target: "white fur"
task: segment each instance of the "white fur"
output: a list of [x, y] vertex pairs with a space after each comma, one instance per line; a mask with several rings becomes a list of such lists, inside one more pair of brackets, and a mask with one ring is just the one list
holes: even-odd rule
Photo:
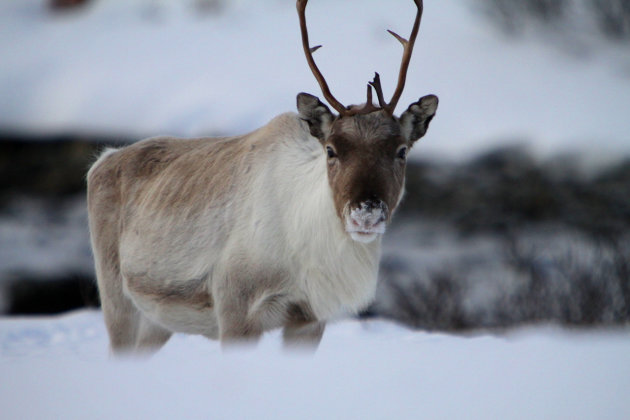
[[118, 149], [108, 147], [103, 150], [96, 161], [92, 165], [89, 170], [87, 174], [87, 178], [89, 179], [90, 178], [90, 174], [109, 156], [116, 152]]
[[301, 193], [296, 194], [291, 204], [305, 208], [303, 203], [308, 203], [306, 211], [301, 216], [294, 210], [291, 215], [296, 234], [291, 245], [300, 255], [301, 261], [306, 262], [299, 276], [301, 288], [305, 292], [316, 314], [323, 319], [335, 316], [342, 312], [355, 312], [367, 305], [373, 298], [375, 292], [380, 251], [380, 240], [368, 246], [354, 241], [345, 230], [334, 209], [331, 192], [325, 172], [325, 155], [320, 152], [320, 157], [312, 162], [310, 170], [310, 179], [304, 179], [308, 183], [312, 182], [317, 188], [309, 190], [300, 186]]
[[[244, 138], [248, 145], [260, 146], [251, 164], [252, 176], [241, 178], [250, 182], [236, 185], [226, 201], [209, 204], [204, 212], [186, 217], [186, 210], [164, 211], [153, 206], [157, 191], [147, 190], [134, 215], [115, 236], [119, 237], [120, 273], [123, 294], [141, 314], [140, 324], [160, 340], [171, 331], [202, 334], [214, 338], [223, 333], [224, 324], [219, 313], [227, 298], [243, 300], [245, 318], [258, 322], [263, 330], [279, 327], [286, 321], [286, 310], [291, 303], [305, 302], [318, 322], [323, 322], [346, 313], [355, 313], [370, 303], [375, 293], [380, 251], [380, 232], [368, 241], [357, 233], [349, 234], [336, 213], [326, 171], [326, 157], [318, 140], [310, 135], [305, 123], [294, 114], [283, 114], [262, 128]], [[197, 284], [215, 300], [213, 305], [202, 307], [182, 303], [134, 289], [134, 281], [159, 290], [183, 290]], [[91, 227], [99, 283], [107, 321], [110, 313], [121, 315], [123, 305], [104, 292], [117, 278], [106, 278], [106, 269], [99, 266], [103, 250], [98, 248], [95, 230]], [[100, 205], [92, 203], [90, 207], [91, 226], [103, 215], [95, 214]], [[107, 150], [89, 172], [94, 172], [114, 151]], [[108, 324], [111, 337], [121, 327]], [[252, 294], [254, 301], [241, 296], [244, 290]], [[117, 233], [118, 224], [110, 227]]]
[[[347, 312], [355, 312], [367, 305], [373, 297], [375, 291], [380, 249], [380, 240], [368, 246], [355, 242], [345, 231], [344, 226], [335, 212], [332, 195], [326, 172], [326, 157], [319, 142], [308, 134], [305, 124], [293, 114], [284, 114], [269, 124], [281, 124], [288, 129], [278, 141], [273, 160], [264, 163], [261, 168], [261, 175], [251, 190], [251, 207], [239, 220], [238, 238], [233, 245], [239, 248], [246, 248], [252, 259], [267, 258], [288, 269], [295, 282], [289, 285], [286, 292], [291, 300], [307, 300], [318, 319], [325, 320]], [[256, 220], [266, 220], [263, 236], [253, 228]], [[269, 197], [274, 197], [273, 202], [269, 202]]]

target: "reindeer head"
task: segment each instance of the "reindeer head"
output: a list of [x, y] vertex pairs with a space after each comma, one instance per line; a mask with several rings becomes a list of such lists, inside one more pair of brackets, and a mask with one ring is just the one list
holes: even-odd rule
[[[330, 91], [324, 78], [315, 63], [311, 54], [321, 46], [310, 47], [305, 18], [305, 9], [308, 0], [297, 0], [304, 51], [309, 65], [322, 90], [325, 99], [339, 114], [335, 115], [317, 97], [301, 92], [297, 97], [297, 106], [301, 118], [308, 123], [311, 134], [319, 140], [327, 157], [328, 180], [332, 190], [336, 211], [347, 231], [355, 241], [370, 242], [385, 231], [386, 224], [402, 198], [407, 154], [414, 143], [426, 133], [429, 124], [437, 109], [438, 99], [435, 95], [428, 95], [411, 104], [399, 118], [393, 114], [403, 90], [413, 47], [419, 28], [423, 7], [422, 0], [414, 0], [418, 10], [409, 41], [389, 31], [405, 47], [397, 87], [389, 103], [385, 102], [378, 73], [367, 87], [367, 101], [364, 105], [346, 107], [336, 100]], [[372, 101], [372, 89], [376, 90], [379, 106], [375, 106]]]

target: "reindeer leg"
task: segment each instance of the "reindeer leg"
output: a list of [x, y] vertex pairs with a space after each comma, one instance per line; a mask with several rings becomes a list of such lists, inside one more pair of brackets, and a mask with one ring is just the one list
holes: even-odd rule
[[227, 305], [219, 311], [218, 320], [219, 318], [219, 337], [223, 349], [232, 345], [239, 345], [256, 344], [264, 331], [255, 319], [247, 319], [247, 311], [236, 309], [231, 305]]
[[135, 343], [135, 347], [138, 352], [148, 353], [149, 354], [157, 351], [168, 341], [172, 334], [172, 332], [152, 322], [144, 316], [141, 316], [140, 323]]
[[290, 323], [284, 326], [283, 331], [283, 344], [286, 349], [310, 349], [315, 350], [321, 341], [325, 327], [325, 323], [314, 321], [315, 322], [294, 323]]
[[288, 306], [287, 317], [283, 330], [283, 344], [285, 348], [298, 349], [296, 348], [307, 349], [316, 349], [323, 335], [325, 327], [325, 322], [317, 320], [311, 309], [310, 305], [306, 302], [297, 302]]
[[219, 329], [219, 337], [222, 347], [227, 347], [233, 344], [255, 344], [259, 339], [263, 332], [262, 326], [255, 317], [250, 317], [250, 294], [239, 287], [234, 287], [240, 282], [232, 281], [230, 287], [222, 287], [216, 294], [216, 311]]

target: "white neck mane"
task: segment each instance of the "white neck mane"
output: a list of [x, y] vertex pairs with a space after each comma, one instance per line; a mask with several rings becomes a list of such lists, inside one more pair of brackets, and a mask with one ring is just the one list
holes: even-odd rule
[[345, 312], [356, 312], [366, 306], [372, 299], [375, 291], [380, 253], [380, 238], [369, 244], [360, 243], [351, 239], [335, 210], [327, 175], [325, 154], [318, 140], [308, 134], [304, 123], [294, 115], [284, 115], [278, 118], [292, 119], [298, 126], [299, 132], [282, 140], [272, 169], [279, 188], [274, 192], [283, 207], [276, 216], [282, 218], [281, 224], [285, 229], [287, 247], [285, 256], [300, 263], [292, 265], [298, 269], [294, 275], [298, 278], [297, 287], [311, 305], [314, 312], [319, 318], [330, 318]]

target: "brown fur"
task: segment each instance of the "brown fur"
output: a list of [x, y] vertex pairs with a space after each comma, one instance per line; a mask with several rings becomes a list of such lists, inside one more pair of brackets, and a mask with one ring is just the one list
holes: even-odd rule
[[396, 208], [400, 192], [403, 186], [405, 169], [405, 160], [396, 160], [396, 153], [399, 147], [410, 144], [401, 135], [398, 121], [383, 111], [379, 111], [369, 114], [338, 118], [333, 124], [330, 134], [325, 142], [325, 146], [331, 146], [337, 154], [337, 159], [329, 160], [328, 177], [334, 194], [335, 206], [340, 218], [347, 204], [357, 207], [363, 201], [378, 199], [383, 200], [392, 211]]
[[[119, 352], [159, 348], [176, 331], [201, 334], [227, 342], [255, 339], [270, 328], [283, 327], [286, 343], [316, 343], [321, 339], [326, 318], [342, 308], [353, 311], [368, 301], [374, 289], [379, 242], [354, 244], [346, 230], [348, 208], [360, 207], [371, 201], [382, 203], [377, 211], [365, 210], [367, 217], [389, 219], [399, 203], [404, 182], [405, 160], [398, 155], [401, 148], [409, 148], [416, 139], [408, 134], [424, 133], [437, 105], [437, 99], [422, 99], [398, 119], [382, 111], [335, 118], [317, 98], [298, 96], [299, 116], [286, 114], [248, 135], [226, 138], [175, 139], [164, 137], [148, 139], [102, 156], [88, 173], [88, 207], [98, 284], [112, 349]], [[307, 209], [311, 184], [317, 199]], [[325, 160], [328, 147], [334, 150], [335, 156]], [[320, 144], [308, 135], [316, 134]]]

